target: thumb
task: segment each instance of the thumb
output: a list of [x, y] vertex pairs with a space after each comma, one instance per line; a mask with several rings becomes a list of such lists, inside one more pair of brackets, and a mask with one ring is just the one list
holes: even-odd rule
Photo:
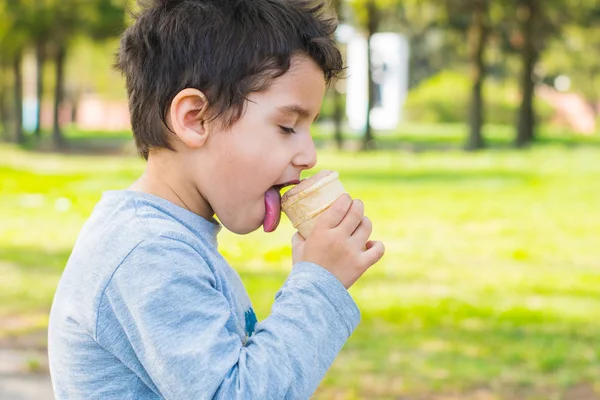
[[299, 232], [297, 232], [293, 235], [292, 240], [292, 247], [293, 249], [299, 246], [302, 246], [305, 241], [305, 240]]
[[302, 256], [305, 239], [301, 236], [299, 232], [296, 232], [292, 238], [292, 258], [293, 264], [295, 264], [300, 261], [300, 260]]

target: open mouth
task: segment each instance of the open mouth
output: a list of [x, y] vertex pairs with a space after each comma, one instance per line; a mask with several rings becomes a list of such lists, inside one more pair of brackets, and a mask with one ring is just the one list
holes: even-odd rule
[[300, 180], [295, 180], [293, 181], [287, 182], [283, 184], [273, 186], [276, 190], [280, 191], [284, 189], [289, 187], [294, 186], [300, 183]]
[[280, 223], [281, 215], [281, 190], [288, 187], [298, 184], [300, 180], [295, 180], [271, 187], [265, 194], [265, 215], [263, 223], [263, 228], [265, 232], [274, 232]]

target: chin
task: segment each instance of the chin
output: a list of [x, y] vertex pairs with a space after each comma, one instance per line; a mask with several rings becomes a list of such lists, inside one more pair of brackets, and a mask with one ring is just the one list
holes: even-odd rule
[[235, 228], [231, 229], [227, 227], [225, 227], [233, 233], [240, 235], [245, 235], [253, 232], [259, 229], [259, 227], [253, 227], [255, 228], [249, 227]]
[[251, 223], [247, 221], [221, 221], [222, 225], [228, 230], [233, 233], [240, 235], [245, 235], [253, 232], [257, 230], [262, 227], [262, 220], [256, 223]]
[[223, 213], [223, 219], [219, 218], [220, 221], [224, 228], [233, 233], [240, 235], [245, 235], [253, 232], [261, 228], [262, 228], [265, 216], [264, 202], [259, 202], [253, 207], [239, 207], [235, 212]]

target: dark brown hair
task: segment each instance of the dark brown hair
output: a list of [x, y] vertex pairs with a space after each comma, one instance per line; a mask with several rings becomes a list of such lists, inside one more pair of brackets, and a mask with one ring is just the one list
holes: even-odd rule
[[212, 119], [220, 118], [227, 127], [239, 119], [243, 112], [248, 93], [267, 89], [272, 81], [289, 70], [292, 56], [300, 54], [310, 57], [323, 70], [326, 83], [338, 76], [343, 69], [343, 60], [332, 38], [338, 21], [328, 13], [324, 1], [296, 0], [158, 0], [153, 1], [140, 1], [141, 10], [135, 16], [135, 21], [124, 33], [117, 58], [116, 66], [126, 78], [133, 134], [139, 154], [147, 160], [150, 148], [156, 147], [169, 148], [169, 131], [166, 126], [166, 114], [175, 95], [185, 88], [196, 88], [207, 96], [209, 106], [208, 110]]

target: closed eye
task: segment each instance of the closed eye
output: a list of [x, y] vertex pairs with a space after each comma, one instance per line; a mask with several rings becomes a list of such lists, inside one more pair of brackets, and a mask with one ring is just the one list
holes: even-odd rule
[[283, 126], [279, 126], [282, 131], [282, 133], [287, 134], [294, 134], [297, 132], [292, 128], [291, 128]]

